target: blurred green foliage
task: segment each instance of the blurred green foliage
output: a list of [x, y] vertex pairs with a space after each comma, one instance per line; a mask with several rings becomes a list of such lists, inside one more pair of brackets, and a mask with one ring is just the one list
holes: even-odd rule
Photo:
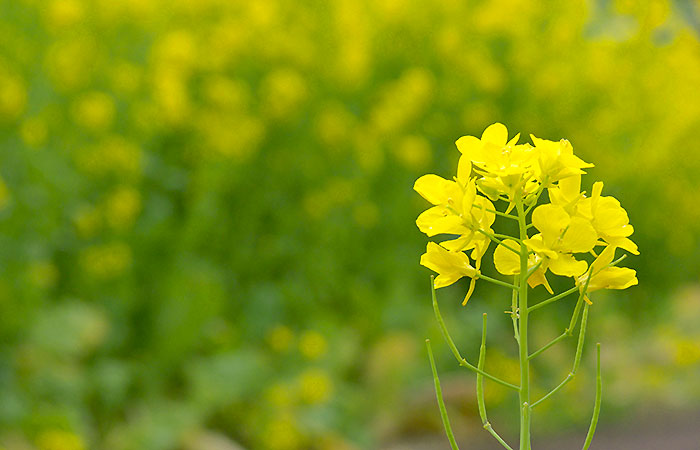
[[[417, 265], [424, 241], [412, 222], [425, 205], [410, 187], [423, 172], [452, 173], [456, 165], [455, 139], [497, 121], [548, 139], [567, 137], [584, 160], [596, 163], [583, 185], [601, 179], [628, 210], [643, 257], [632, 260], [641, 284], [626, 294], [601, 299], [593, 335], [611, 347], [607, 363], [614, 383], [610, 404], [623, 409], [634, 398], [679, 404], [698, 398], [697, 320], [676, 327], [683, 318], [698, 317], [696, 291], [671, 296], [678, 286], [698, 280], [700, 150], [695, 135], [700, 123], [700, 54], [697, 1], [569, 1], [379, 1], [83, 0], [0, 0], [0, 38], [0, 423], [2, 444], [9, 449], [231, 449], [234, 441], [252, 449], [371, 448], [406, 432], [435, 431], [440, 426], [431, 396], [421, 338], [435, 333], [429, 308], [427, 272]], [[502, 312], [501, 292], [481, 289], [462, 311], [455, 289], [441, 294], [462, 342], [475, 342], [480, 318], [473, 308]], [[583, 411], [555, 411], [550, 428], [585, 420]], [[559, 332], [555, 315], [543, 315], [541, 341]], [[513, 365], [512, 354], [494, 352], [488, 359], [505, 371]], [[539, 373], [547, 384], [561, 375], [544, 365]], [[568, 353], [552, 351], [548, 364], [565, 364]], [[489, 385], [490, 404], [510, 399]], [[457, 391], [457, 404], [474, 401]], [[509, 342], [505, 319], [500, 340]], [[570, 388], [586, 389], [585, 377]], [[455, 384], [471, 382], [465, 374]]]

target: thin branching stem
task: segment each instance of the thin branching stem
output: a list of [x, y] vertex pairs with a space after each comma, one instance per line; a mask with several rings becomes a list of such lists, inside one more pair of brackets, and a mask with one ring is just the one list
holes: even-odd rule
[[488, 282], [515, 290], [519, 289], [518, 288], [518, 287], [512, 284], [496, 279], [487, 276], [480, 273], [477, 275], [477, 279], [482, 279]]
[[485, 377], [497, 383], [515, 390], [520, 390], [519, 386], [514, 385], [498, 378], [484, 371], [469, 363], [466, 359], [462, 357], [447, 329], [438, 307], [434, 285], [434, 277], [431, 275], [431, 288], [433, 307], [436, 319], [443, 335], [450, 349], [457, 360], [460, 366], [464, 366], [473, 371], [481, 374]]
[[505, 217], [513, 220], [517, 220], [519, 219], [515, 216], [498, 211], [493, 209], [485, 208], [481, 205], [473, 204], [472, 206], [476, 208], [482, 209], [487, 212], [493, 213], [502, 217]]
[[[484, 398], [483, 376], [477, 372], [476, 386], [477, 388], [477, 400], [479, 412], [482, 422], [484, 428], [506, 449], [513, 450], [501, 437], [493, 428], [488, 419]], [[483, 313], [482, 333], [482, 337], [478, 365], [479, 370], [483, 370], [485, 364], [486, 346], [487, 314]]]
[[540, 399], [532, 404], [530, 408], [534, 408], [557, 392], [573, 379], [579, 367], [585, 338], [585, 332], [586, 328], [589, 305], [585, 303], [579, 337], [573, 367], [567, 376], [561, 383]]
[[575, 286], [569, 289], [546, 300], [540, 302], [528, 308], [530, 312], [538, 309], [551, 303], [561, 299], [579, 290], [578, 286]]
[[[518, 292], [516, 289], [512, 293], [511, 309], [510, 313], [513, 325], [514, 335], [515, 339], [519, 344], [518, 320], [517, 306]], [[519, 281], [520, 281], [518, 276], [514, 276], [514, 284], [516, 287], [519, 286]]]
[[557, 343], [568, 337], [572, 336], [574, 331], [583, 302], [584, 290], [580, 294], [573, 312], [569, 325], [562, 334], [558, 336], [548, 343], [541, 348], [531, 354], [527, 359], [532, 359], [548, 349]]
[[600, 343], [596, 343], [596, 395], [592, 419], [582, 450], [587, 450], [590, 446], [596, 429], [601, 407], [602, 393], [602, 383], [601, 372], [600, 355], [601, 347]]
[[543, 347], [532, 353], [527, 358], [531, 360], [554, 345], [564, 339], [570, 336], [568, 332], [568, 330], [566, 330], [566, 331], [545, 345]]
[[477, 231], [487, 237], [494, 242], [499, 245], [501, 245], [507, 249], [519, 255], [520, 251], [515, 249], [507, 244], [503, 243], [504, 242], [500, 239], [496, 238], [494, 235], [483, 230], [479, 229]]
[[[528, 285], [527, 280], [529, 251], [525, 245], [521, 243], [520, 248], [520, 276], [518, 300], [519, 326], [519, 342], [520, 381], [519, 400], [519, 404], [521, 409], [520, 420], [520, 435], [519, 450], [527, 450], [530, 446], [530, 387], [528, 349]], [[515, 202], [518, 218], [519, 232], [519, 236], [522, 242], [527, 239], [526, 220], [522, 199], [520, 196], [516, 196]]]
[[436, 367], [431, 346], [429, 339], [426, 339], [426, 345], [433, 376], [433, 377], [437, 400], [445, 431], [451, 446], [452, 450], [460, 450], [455, 440], [447, 412]]

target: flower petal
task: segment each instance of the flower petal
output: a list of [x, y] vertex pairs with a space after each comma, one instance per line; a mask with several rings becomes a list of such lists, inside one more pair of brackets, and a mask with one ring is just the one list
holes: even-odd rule
[[499, 146], [505, 146], [507, 142], [508, 133], [507, 129], [503, 124], [499, 123], [494, 123], [485, 129], [483, 133], [481, 138], [482, 142], [489, 143]]
[[533, 212], [532, 217], [532, 223], [542, 234], [543, 240], [547, 243], [559, 238], [571, 221], [569, 214], [564, 209], [561, 205], [546, 204], [537, 207]]
[[416, 224], [420, 231], [431, 237], [440, 234], [461, 234], [466, 231], [461, 218], [453, 214], [446, 208], [442, 206], [434, 206], [420, 214], [416, 220]]
[[586, 253], [593, 249], [596, 243], [598, 236], [596, 231], [588, 220], [580, 217], [573, 217], [562, 238], [560, 246], [561, 250], [566, 252], [581, 253]]
[[554, 274], [562, 276], [573, 277], [577, 277], [586, 272], [588, 265], [585, 261], [577, 261], [572, 254], [559, 254], [556, 259], [551, 260], [548, 267]]
[[511, 239], [506, 239], [496, 247], [494, 254], [494, 263], [498, 272], [504, 275], [512, 275], [520, 273], [520, 256], [506, 247], [506, 245], [511, 248], [516, 250], [520, 248], [520, 244], [516, 241]]
[[420, 194], [421, 196], [434, 205], [447, 204], [448, 192], [451, 188], [450, 184], [457, 184], [453, 181], [447, 180], [435, 174], [428, 174], [418, 178], [414, 184], [414, 190]]

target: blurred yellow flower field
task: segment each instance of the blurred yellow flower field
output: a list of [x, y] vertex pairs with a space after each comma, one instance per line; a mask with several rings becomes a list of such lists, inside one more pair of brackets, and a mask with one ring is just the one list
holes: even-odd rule
[[[431, 389], [422, 338], [437, 336], [426, 288], [430, 272], [416, 264], [425, 244], [413, 222], [426, 203], [412, 191], [414, 180], [428, 171], [446, 177], [458, 168], [457, 137], [475, 135], [499, 120], [513, 130], [531, 130], [555, 143], [566, 136], [592, 178], [606, 180], [602, 198], [614, 197], [625, 207], [641, 256], [629, 259], [641, 283], [623, 292], [596, 292], [589, 335], [606, 343], [602, 357], [609, 385], [602, 413], [611, 416], [658, 404], [680, 409], [697, 405], [700, 359], [691, 346], [698, 338], [697, 284], [700, 273], [700, 147], [695, 138], [700, 121], [700, 4], [696, 1], [581, 0], [547, 3], [518, 0], [377, 1], [101, 0], [0, 0], [0, 336], [0, 444], [9, 450], [103, 448], [108, 450], [206, 448], [214, 444], [256, 449], [382, 448], [416, 434], [440, 433]], [[542, 433], [590, 420], [562, 406], [589, 386], [572, 382], [532, 426]], [[450, 298], [455, 340], [478, 343], [480, 323], [458, 309], [469, 280], [457, 280], [440, 295]], [[554, 369], [569, 353], [551, 350], [532, 370], [544, 379], [560, 379]], [[490, 330], [495, 340], [511, 338], [510, 317], [490, 309]], [[508, 416], [496, 389], [486, 381], [495, 421]], [[478, 282], [470, 300], [487, 306], [494, 291]], [[501, 276], [489, 260], [492, 245], [479, 269], [487, 276]], [[492, 369], [512, 367], [516, 355], [503, 352]], [[541, 315], [556, 334], [562, 326], [555, 313]], [[456, 420], [478, 425], [479, 420], [464, 407]], [[457, 388], [452, 394], [468, 405], [476, 401]], [[591, 370], [593, 360], [584, 355], [581, 371]], [[605, 240], [627, 238], [613, 229]]]

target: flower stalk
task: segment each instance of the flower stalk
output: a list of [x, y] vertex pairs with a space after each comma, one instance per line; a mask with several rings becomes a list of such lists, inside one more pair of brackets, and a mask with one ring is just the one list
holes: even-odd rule
[[[476, 373], [477, 406], [483, 426], [505, 449], [514, 449], [494, 429], [488, 418], [484, 394], [484, 380], [488, 379], [518, 392], [519, 450], [531, 450], [531, 417], [535, 408], [558, 392], [574, 378], [580, 366], [591, 304], [589, 294], [600, 289], [624, 289], [637, 284], [636, 271], [618, 266], [627, 255], [614, 259], [617, 248], [638, 255], [638, 248], [628, 237], [634, 232], [626, 213], [614, 197], [602, 196], [602, 182], [594, 183], [590, 195], [581, 190], [581, 174], [591, 165], [574, 156], [571, 144], [565, 140], [553, 142], [531, 136], [533, 144], [518, 144], [519, 134], [509, 141], [504, 125], [494, 124], [485, 130], [480, 139], [467, 135], [456, 142], [462, 154], [454, 181], [434, 175], [425, 175], [416, 181], [414, 189], [433, 205], [416, 219], [419, 229], [429, 236], [447, 235], [452, 237], [440, 243], [430, 242], [420, 263], [439, 274], [431, 280], [432, 301], [435, 317], [446, 342], [459, 364]], [[468, 362], [461, 354], [450, 335], [439, 309], [435, 290], [454, 283], [465, 276], [472, 280], [462, 304], [466, 305], [479, 279], [511, 290], [510, 316], [519, 357], [519, 386], [509, 383], [485, 371], [487, 318], [484, 313], [479, 358], [476, 366]], [[538, 400], [532, 401], [530, 364], [540, 355], [574, 333], [580, 315], [582, 316], [572, 368], [561, 382]], [[529, 351], [529, 314], [575, 293], [579, 294], [568, 326], [562, 333], [534, 352]], [[438, 403], [446, 433], [453, 449], [458, 448], [448, 419], [431, 348], [427, 343]], [[601, 408], [602, 386], [600, 371], [600, 343], [597, 348], [596, 396], [592, 420], [583, 448], [587, 449], [592, 441]], [[512, 284], [483, 274], [482, 261], [491, 243], [497, 244], [492, 258], [497, 272], [512, 277]], [[497, 233], [491, 228], [497, 216], [518, 222], [518, 236]], [[556, 295], [547, 280], [548, 272], [573, 279], [574, 286]], [[529, 291], [541, 286], [552, 295], [547, 299], [529, 306]], [[546, 188], [550, 203], [537, 205]], [[501, 212], [492, 202], [505, 201], [508, 205]]]

